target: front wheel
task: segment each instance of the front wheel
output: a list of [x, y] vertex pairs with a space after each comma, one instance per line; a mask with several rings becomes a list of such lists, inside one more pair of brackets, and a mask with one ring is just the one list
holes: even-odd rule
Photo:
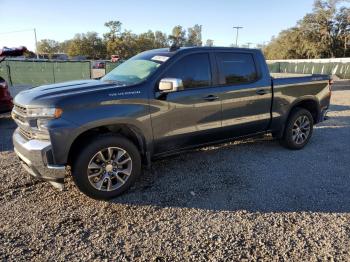
[[98, 138], [90, 144], [85, 147], [79, 154], [73, 166], [72, 171], [73, 179], [78, 188], [86, 195], [95, 199], [109, 199], [118, 196], [128, 189], [135, 181], [141, 172], [141, 160], [139, 152], [136, 146], [130, 141], [121, 136], [110, 135], [106, 136], [102, 136]]
[[301, 108], [295, 108], [291, 113], [287, 121], [283, 137], [281, 141], [284, 146], [290, 149], [297, 150], [302, 149], [309, 141], [312, 135], [313, 131], [313, 118], [311, 114], [308, 110]]

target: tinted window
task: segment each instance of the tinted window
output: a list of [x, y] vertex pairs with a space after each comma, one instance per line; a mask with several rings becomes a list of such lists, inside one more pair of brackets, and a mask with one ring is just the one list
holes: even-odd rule
[[167, 77], [172, 78], [177, 78], [181, 79], [185, 88], [190, 88], [205, 87], [210, 86], [211, 80], [211, 74], [210, 67], [209, 58], [208, 54], [192, 54], [194, 55], [189, 55], [177, 61], [165, 74], [163, 78]]
[[253, 82], [257, 80], [257, 73], [254, 60], [252, 54], [232, 53], [219, 53], [216, 55], [219, 64], [220, 72], [220, 84], [228, 85], [233, 84], [237, 84]]

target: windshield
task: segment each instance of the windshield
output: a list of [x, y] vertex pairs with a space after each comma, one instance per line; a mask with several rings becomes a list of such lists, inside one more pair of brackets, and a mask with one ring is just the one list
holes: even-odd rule
[[120, 82], [127, 85], [135, 84], [139, 83], [143, 81], [148, 77], [163, 63], [170, 57], [162, 55], [156, 55], [153, 53], [142, 53], [135, 56], [124, 62], [118, 66], [102, 78], [100, 79], [103, 81], [113, 81]]

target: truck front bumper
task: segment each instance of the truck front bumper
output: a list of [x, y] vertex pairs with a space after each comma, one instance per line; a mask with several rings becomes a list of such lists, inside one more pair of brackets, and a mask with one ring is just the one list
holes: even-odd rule
[[66, 174], [65, 166], [57, 165], [52, 165], [48, 164], [48, 159], [50, 159], [51, 149], [51, 145], [50, 141], [32, 140], [28, 140], [24, 139], [17, 128], [13, 134], [13, 138], [14, 150], [19, 158], [24, 169], [31, 175], [42, 180], [48, 181], [54, 186], [59, 189], [63, 190], [64, 183], [64, 179]]

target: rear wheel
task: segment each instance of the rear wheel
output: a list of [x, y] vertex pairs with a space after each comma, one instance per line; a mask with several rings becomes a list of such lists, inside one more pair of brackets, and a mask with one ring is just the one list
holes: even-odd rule
[[97, 199], [109, 199], [118, 196], [128, 189], [135, 181], [141, 171], [141, 159], [137, 147], [130, 141], [121, 136], [110, 135], [99, 137], [80, 152], [73, 166], [72, 172], [74, 181], [77, 186], [82, 192], [90, 197]]
[[301, 108], [294, 108], [289, 117], [285, 128], [284, 135], [281, 141], [284, 146], [290, 149], [297, 150], [302, 149], [309, 141], [312, 135], [313, 131], [313, 118], [311, 114], [308, 110]]

